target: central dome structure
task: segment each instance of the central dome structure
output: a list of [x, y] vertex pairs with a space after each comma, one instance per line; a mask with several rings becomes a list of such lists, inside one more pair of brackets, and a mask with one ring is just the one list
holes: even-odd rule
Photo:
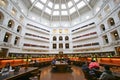
[[[31, 14], [34, 15], [33, 14], [37, 15], [35, 14], [39, 15], [39, 18], [40, 22], [44, 21], [42, 20], [47, 21], [43, 23], [45, 24], [47, 22], [52, 23], [53, 22], [58, 22], [60, 24], [65, 21], [65, 22], [68, 21], [69, 25], [65, 25], [68, 26], [69, 26], [73, 23], [70, 23], [74, 20], [79, 18], [79, 22], [81, 20], [81, 16], [86, 13], [91, 12], [89, 13], [93, 13], [92, 10], [93, 12], [93, 8], [97, 0], [23, 0], [24, 5], [25, 4], [28, 9], [27, 15], [31, 17]], [[90, 16], [85, 16], [86, 19], [90, 18], [93, 14]], [[35, 17], [33, 17], [32, 18], [35, 20]], [[51, 26], [53, 26], [52, 24]]]

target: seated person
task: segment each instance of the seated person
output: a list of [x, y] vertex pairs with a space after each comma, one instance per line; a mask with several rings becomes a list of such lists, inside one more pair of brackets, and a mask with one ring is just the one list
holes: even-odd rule
[[88, 67], [88, 63], [87, 62], [83, 62], [82, 67], [81, 67], [83, 71], [89, 73], [89, 71], [90, 71]]
[[115, 78], [110, 70], [110, 67], [107, 65], [105, 65], [104, 68], [105, 69], [101, 75], [99, 79], [100, 80], [115, 80]]
[[99, 67], [99, 63], [94, 60], [91, 60], [90, 64], [89, 65], [89, 69], [99, 69], [100, 65]]
[[3, 67], [1, 71], [2, 75], [8, 74], [10, 71], [14, 71], [12, 68], [12, 66], [10, 66], [10, 63], [6, 63], [5, 67]]
[[67, 58], [66, 61], [67, 64], [68, 62], [68, 65], [71, 65], [71, 62], [69, 58]]
[[20, 68], [20, 66], [15, 66], [14, 68], [14, 72], [19, 72]]
[[100, 65], [99, 67], [99, 63], [94, 60], [91, 60], [90, 64], [89, 65], [89, 69], [90, 69], [89, 73], [90, 75], [95, 77], [96, 78], [100, 78], [98, 77], [102, 74], [98, 73], [98, 72]]
[[54, 65], [55, 65], [56, 61], [56, 59], [53, 59], [51, 64]]
[[33, 66], [35, 67], [39, 67], [39, 62], [36, 60], [34, 60]]

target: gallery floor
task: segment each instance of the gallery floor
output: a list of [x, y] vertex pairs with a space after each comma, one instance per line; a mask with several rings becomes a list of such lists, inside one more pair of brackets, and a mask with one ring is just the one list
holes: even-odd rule
[[40, 80], [86, 80], [84, 77], [84, 75], [82, 71], [79, 67], [73, 66], [72, 66], [71, 70], [72, 68], [72, 72], [51, 72], [51, 68], [52, 70], [51, 66], [47, 67], [41, 69], [42, 72], [41, 73]]

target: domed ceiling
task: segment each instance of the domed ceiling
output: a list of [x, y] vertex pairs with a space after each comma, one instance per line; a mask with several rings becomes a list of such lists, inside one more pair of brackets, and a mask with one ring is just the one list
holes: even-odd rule
[[21, 0], [24, 2], [28, 9], [28, 15], [30, 11], [31, 12], [34, 12], [40, 15], [40, 17], [44, 17], [46, 19], [50, 21], [70, 21], [76, 18], [81, 16], [81, 13], [83, 13], [87, 11], [91, 11], [93, 8], [97, 0]]

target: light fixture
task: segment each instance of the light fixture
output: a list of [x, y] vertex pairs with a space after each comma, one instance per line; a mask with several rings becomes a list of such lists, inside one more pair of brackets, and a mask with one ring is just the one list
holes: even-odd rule
[[9, 35], [4, 36], [7, 38], [8, 36]]
[[116, 33], [113, 34], [116, 36], [118, 36], [118, 34]]

